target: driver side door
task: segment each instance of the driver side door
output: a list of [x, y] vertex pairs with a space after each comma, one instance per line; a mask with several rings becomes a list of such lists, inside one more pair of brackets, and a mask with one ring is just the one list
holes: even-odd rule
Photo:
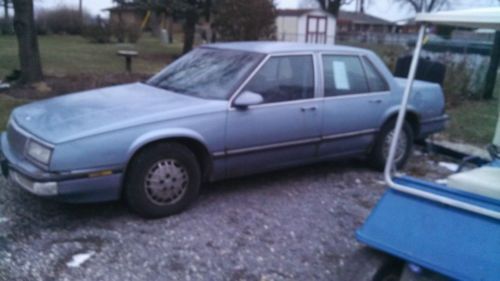
[[285, 167], [310, 161], [316, 156], [316, 147], [320, 140], [322, 111], [322, 104], [319, 99], [315, 98], [316, 80], [314, 58], [312, 54], [305, 55], [289, 55], [271, 56], [255, 74], [241, 91], [250, 91], [262, 95], [263, 103], [245, 108], [230, 107], [228, 114], [226, 137], [226, 169], [228, 177], [232, 177]]

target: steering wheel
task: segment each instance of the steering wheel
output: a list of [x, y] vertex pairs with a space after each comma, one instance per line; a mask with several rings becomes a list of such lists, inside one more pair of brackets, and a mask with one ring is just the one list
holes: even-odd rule
[[493, 161], [494, 160], [500, 160], [500, 147], [497, 146], [493, 144], [489, 144], [491, 145], [488, 145], [487, 149]]

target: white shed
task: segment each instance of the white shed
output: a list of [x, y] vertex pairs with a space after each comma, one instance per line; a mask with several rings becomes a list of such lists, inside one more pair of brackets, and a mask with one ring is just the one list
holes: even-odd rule
[[320, 9], [280, 9], [277, 11], [276, 26], [276, 37], [278, 41], [308, 42], [313, 43], [334, 44], [335, 36], [336, 22], [335, 17]]

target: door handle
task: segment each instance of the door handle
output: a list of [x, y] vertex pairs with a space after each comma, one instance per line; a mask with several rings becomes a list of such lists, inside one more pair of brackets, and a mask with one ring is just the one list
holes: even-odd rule
[[380, 99], [373, 99], [368, 101], [371, 103], [379, 104], [382, 103], [382, 100]]
[[301, 107], [301, 111], [303, 112], [308, 111], [314, 111], [318, 108], [315, 106], [312, 106], [308, 107]]

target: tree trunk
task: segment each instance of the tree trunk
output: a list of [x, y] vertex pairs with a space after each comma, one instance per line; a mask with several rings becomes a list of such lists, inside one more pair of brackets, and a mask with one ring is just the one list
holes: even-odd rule
[[198, 19], [198, 16], [196, 11], [194, 8], [187, 11], [184, 26], [184, 39], [183, 50], [183, 54], [187, 53], [192, 50], [194, 42], [196, 24]]
[[43, 76], [41, 67], [37, 36], [34, 22], [33, 5], [33, 0], [13, 0], [15, 14], [14, 17], [14, 27], [18, 41], [18, 46], [21, 71], [21, 83], [29, 83], [42, 80]]
[[496, 31], [495, 36], [494, 43], [492, 49], [489, 66], [485, 79], [485, 90], [483, 96], [484, 99], [492, 99], [494, 91], [496, 79], [498, 74], [498, 69], [500, 61], [500, 31]]
[[9, 6], [9, 2], [8, 0], [4, 0], [3, 2], [4, 14], [4, 23], [2, 27], [2, 30], [4, 34], [9, 34], [10, 32], [9, 12], [8, 10]]

